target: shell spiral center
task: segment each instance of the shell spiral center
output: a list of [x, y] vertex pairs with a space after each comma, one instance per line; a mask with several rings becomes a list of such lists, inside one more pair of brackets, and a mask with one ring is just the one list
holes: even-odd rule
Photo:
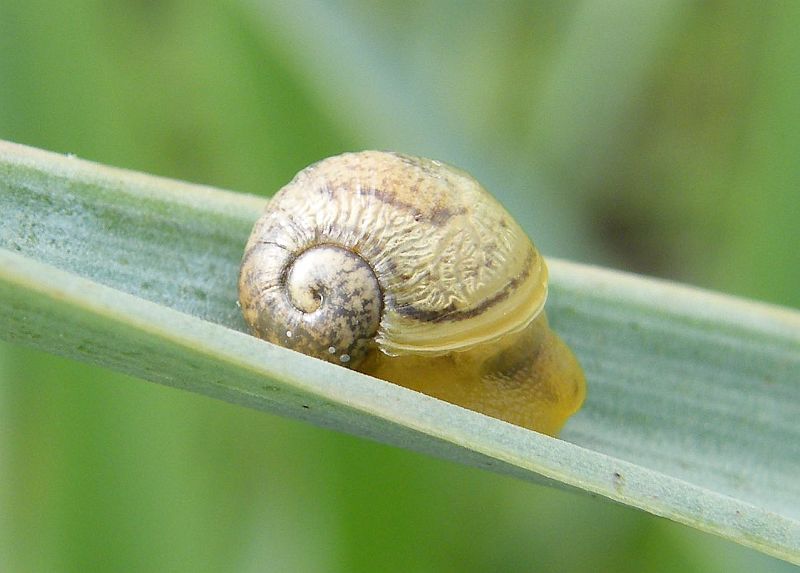
[[283, 287], [287, 302], [291, 310], [287, 324], [278, 326], [278, 332], [284, 331], [290, 341], [288, 346], [332, 362], [355, 364], [364, 356], [380, 325], [382, 306], [382, 292], [374, 272], [368, 263], [356, 253], [335, 245], [317, 245], [306, 250], [290, 262], [286, 270]]

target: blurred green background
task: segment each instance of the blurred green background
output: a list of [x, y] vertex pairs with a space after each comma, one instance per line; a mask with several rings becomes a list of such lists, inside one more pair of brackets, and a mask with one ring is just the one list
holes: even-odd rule
[[[800, 3], [652, 1], [436, 2], [205, 0], [0, 0], [0, 138], [121, 166], [250, 193], [270, 195], [302, 167], [326, 155], [362, 148], [394, 149], [449, 161], [472, 172], [514, 212], [545, 254], [674, 279], [789, 306], [800, 306], [800, 104]], [[22, 348], [0, 347], [0, 571], [101, 571], [789, 571], [789, 565], [699, 532], [601, 500], [544, 488], [224, 404]]]

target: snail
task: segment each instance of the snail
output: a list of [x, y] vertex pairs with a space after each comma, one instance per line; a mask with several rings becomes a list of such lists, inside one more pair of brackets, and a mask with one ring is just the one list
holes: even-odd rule
[[543, 309], [547, 293], [547, 266], [529, 238], [503, 207], [468, 174], [440, 162], [391, 152], [366, 151], [329, 157], [304, 169], [274, 196], [256, 223], [246, 246], [239, 277], [239, 298], [244, 317], [254, 336], [362, 372], [526, 428], [553, 435], [582, 404], [585, 394], [584, 374], [572, 352], [549, 327]]

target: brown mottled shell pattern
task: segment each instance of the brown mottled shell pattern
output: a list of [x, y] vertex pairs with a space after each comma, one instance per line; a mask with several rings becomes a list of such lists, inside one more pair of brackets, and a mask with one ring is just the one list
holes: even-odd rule
[[[445, 374], [442, 368], [454, 360], [464, 365], [480, 355], [482, 363], [470, 366], [478, 371], [496, 357], [485, 348], [506, 348], [514, 340], [532, 339], [522, 332], [546, 323], [542, 311], [547, 293], [547, 271], [544, 262], [524, 232], [503, 207], [468, 174], [439, 162], [394, 153], [367, 151], [328, 158], [303, 170], [271, 200], [264, 215], [257, 221], [245, 251], [239, 280], [241, 310], [254, 333], [263, 339], [324, 359], [374, 373], [385, 370], [384, 378], [425, 392], [425, 384], [404, 381], [420, 360], [439, 364], [438, 371], [446, 376], [462, 376], [456, 371]], [[570, 406], [557, 409], [575, 411], [583, 398], [582, 373], [579, 381], [566, 384], [573, 389]], [[560, 422], [543, 429], [534, 422], [509, 421], [553, 433], [567, 417], [562, 415]], [[448, 398], [446, 390], [440, 398], [480, 410], [472, 399]], [[570, 377], [581, 370], [565, 346]], [[504, 374], [491, 373], [483, 376], [486, 380], [504, 380]]]

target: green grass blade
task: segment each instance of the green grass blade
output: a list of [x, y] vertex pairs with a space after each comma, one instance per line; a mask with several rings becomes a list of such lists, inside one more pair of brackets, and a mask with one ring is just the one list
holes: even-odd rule
[[5, 339], [120, 370], [150, 380], [449, 459], [529, 479], [584, 490], [697, 527], [797, 563], [800, 558], [800, 312], [747, 302], [649, 279], [556, 261], [551, 262], [553, 283], [548, 312], [554, 327], [575, 349], [586, 370], [590, 390], [585, 408], [567, 424], [561, 439], [548, 438], [248, 337], [236, 306], [236, 277], [240, 255], [251, 225], [263, 207], [264, 200], [123, 171], [7, 143], [0, 143], [0, 335]]

